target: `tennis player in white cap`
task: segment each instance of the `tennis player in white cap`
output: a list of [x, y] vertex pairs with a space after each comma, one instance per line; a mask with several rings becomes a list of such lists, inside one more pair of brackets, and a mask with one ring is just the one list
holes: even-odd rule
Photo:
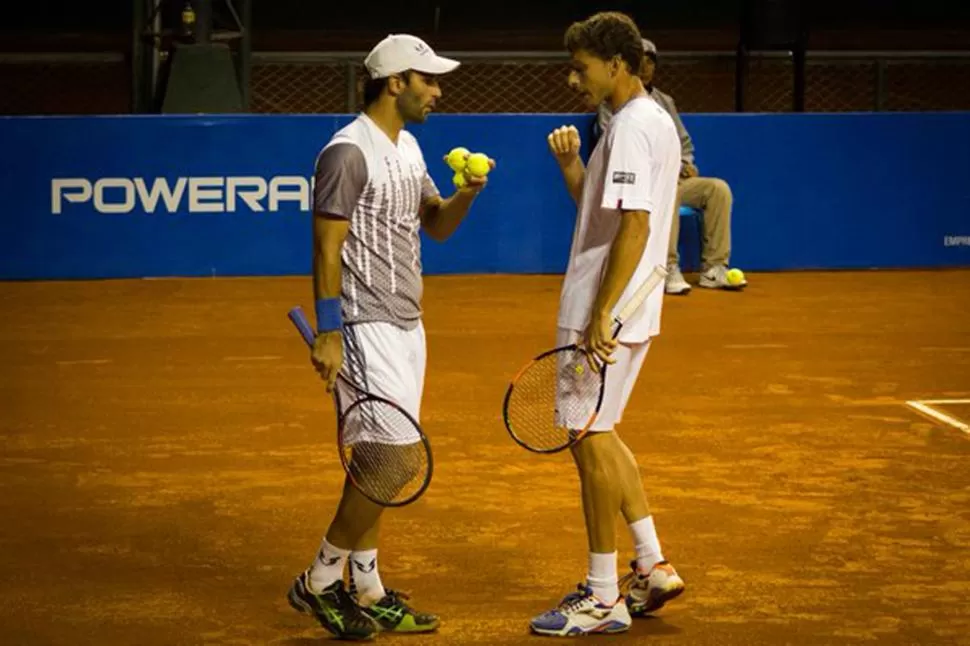
[[[342, 409], [356, 400], [353, 392], [336, 380], [338, 373], [359, 389], [397, 402], [419, 421], [427, 351], [421, 308], [422, 284], [419, 229], [435, 240], [445, 240], [456, 230], [486, 182], [485, 177], [472, 178], [451, 196], [443, 199], [429, 174], [417, 139], [404, 128], [407, 123], [424, 122], [441, 96], [438, 77], [456, 69], [460, 62], [437, 55], [425, 41], [411, 35], [393, 34], [376, 45], [363, 62], [369, 75], [363, 90], [364, 108], [357, 118], [334, 135], [316, 157], [313, 209], [313, 281], [317, 331], [311, 359], [330, 390], [336, 387]], [[368, 639], [378, 631], [429, 632], [438, 628], [438, 616], [413, 610], [398, 592], [384, 588], [377, 565], [378, 529], [383, 507], [367, 499], [348, 482], [316, 557], [309, 568], [296, 578], [287, 597], [295, 609], [314, 616], [329, 632], [343, 639]], [[349, 564], [351, 589], [345, 588], [343, 576]]]

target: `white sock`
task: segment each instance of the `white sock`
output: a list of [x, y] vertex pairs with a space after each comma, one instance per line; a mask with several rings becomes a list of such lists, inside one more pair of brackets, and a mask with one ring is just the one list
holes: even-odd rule
[[600, 601], [610, 605], [614, 604], [619, 597], [618, 580], [616, 563], [617, 559], [617, 552], [608, 553], [589, 553], [589, 561], [587, 582], [595, 595]]
[[636, 548], [638, 569], [643, 573], [648, 573], [655, 564], [664, 560], [652, 515], [628, 525]]
[[345, 565], [350, 551], [333, 546], [324, 538], [319, 551], [310, 569], [309, 576], [310, 586], [313, 592], [319, 592], [336, 581], [342, 579]]
[[367, 607], [378, 601], [385, 596], [386, 592], [381, 581], [377, 565], [377, 549], [361, 551], [353, 551], [350, 556], [350, 565], [354, 583], [356, 587], [359, 605]]

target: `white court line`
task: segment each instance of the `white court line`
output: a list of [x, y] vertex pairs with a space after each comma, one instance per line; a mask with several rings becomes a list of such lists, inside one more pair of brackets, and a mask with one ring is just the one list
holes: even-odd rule
[[941, 412], [933, 408], [929, 404], [951, 404], [970, 403], [970, 400], [925, 400], [923, 401], [907, 401], [906, 405], [921, 413], [957, 429], [965, 434], [970, 435], [970, 426], [956, 418]]
[[82, 359], [80, 360], [66, 360], [56, 361], [57, 365], [67, 366], [68, 365], [98, 365], [111, 363], [112, 359]]

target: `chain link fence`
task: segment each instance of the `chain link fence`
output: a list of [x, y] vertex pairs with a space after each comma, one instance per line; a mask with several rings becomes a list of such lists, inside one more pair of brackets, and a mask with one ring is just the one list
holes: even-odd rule
[[355, 88], [354, 62], [324, 59], [318, 62], [285, 61], [275, 62], [264, 59], [258, 59], [251, 69], [251, 103], [250, 108], [253, 112], [268, 113], [340, 113], [348, 111], [348, 87]]
[[[805, 72], [805, 110], [813, 112], [970, 110], [970, 52], [934, 53], [852, 52], [809, 52]], [[31, 54], [0, 54], [0, 114], [113, 114], [129, 112], [131, 101], [131, 70], [122, 54]], [[456, 52], [447, 54], [462, 60], [463, 65], [442, 80], [444, 95], [438, 111], [454, 113], [548, 113], [581, 112], [587, 110], [566, 85], [568, 71], [565, 54], [558, 52]], [[253, 53], [251, 77], [251, 111], [259, 113], [348, 113], [359, 109], [363, 53], [286, 53]], [[735, 108], [736, 62], [734, 53], [666, 52], [659, 59], [656, 84], [675, 98], [681, 112], [732, 112]], [[744, 92], [745, 112], [781, 112], [793, 110], [793, 70], [792, 58], [785, 53], [753, 56], [748, 63]]]
[[0, 115], [32, 115], [105, 114], [126, 113], [130, 111], [131, 85], [130, 70], [123, 55], [111, 53], [101, 54], [54, 54], [0, 54]]
[[[858, 53], [810, 52], [805, 68], [805, 110], [813, 112], [970, 110], [970, 52], [901, 54], [888, 52]], [[479, 52], [455, 52], [446, 54], [463, 61], [462, 66], [442, 80], [444, 95], [437, 108], [442, 112], [458, 113], [583, 112], [585, 108], [566, 85], [568, 69], [564, 54], [536, 52], [483, 53]], [[359, 84], [365, 73], [359, 62], [364, 54], [313, 54], [267, 53], [254, 54], [252, 95], [256, 112], [353, 112], [359, 109]], [[734, 52], [712, 53], [671, 52], [660, 56], [657, 71], [656, 85], [674, 97], [683, 112], [734, 112], [737, 64]], [[785, 112], [794, 109], [794, 69], [791, 57], [785, 53], [750, 57], [747, 67], [743, 110], [751, 112]]]
[[[441, 80], [444, 95], [437, 108], [438, 112], [461, 113], [502, 113], [569, 112], [584, 111], [583, 105], [565, 85], [568, 68], [565, 56], [544, 53], [519, 53], [499, 55], [466, 52], [458, 54], [464, 64]], [[254, 111], [287, 113], [314, 112], [354, 112], [360, 108], [362, 85], [367, 75], [361, 62], [365, 55], [329, 54], [254, 53], [253, 58], [251, 91]]]
[[911, 111], [970, 110], [970, 59], [946, 59], [929, 61], [890, 61], [885, 64], [886, 109]]
[[[812, 112], [886, 111], [935, 111], [970, 110], [970, 52], [907, 54], [883, 53], [853, 53], [817, 52], [809, 55], [805, 71], [805, 111]], [[794, 94], [792, 60], [788, 57], [766, 57], [751, 61], [748, 70], [748, 83], [745, 93], [745, 112], [783, 112], [792, 110]]]

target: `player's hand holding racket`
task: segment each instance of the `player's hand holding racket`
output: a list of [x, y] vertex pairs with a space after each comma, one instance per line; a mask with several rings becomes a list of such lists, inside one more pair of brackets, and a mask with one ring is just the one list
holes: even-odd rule
[[340, 333], [316, 335], [301, 308], [295, 306], [289, 313], [289, 318], [310, 348], [313, 363], [328, 382], [328, 391], [332, 389], [337, 417], [337, 441], [342, 465], [354, 487], [373, 502], [385, 506], [402, 506], [417, 500], [429, 486], [432, 477], [433, 463], [430, 444], [419, 424], [405, 409], [391, 400], [366, 391], [346, 379], [340, 369], [343, 358], [342, 344], [334, 350], [333, 344], [343, 342]]
[[333, 392], [337, 378], [343, 364], [343, 340], [341, 331], [332, 331], [322, 333], [313, 340], [311, 346], [311, 360], [314, 366], [325, 382], [327, 393]]
[[612, 364], [616, 362], [611, 356], [617, 345], [617, 341], [612, 330], [613, 322], [608, 313], [595, 318], [590, 323], [584, 336], [584, 346], [590, 357], [592, 363], [595, 359], [604, 364]]
[[665, 279], [668, 271], [658, 264], [611, 321], [593, 321], [587, 331], [587, 342], [590, 347], [573, 344], [552, 349], [540, 354], [530, 361], [516, 374], [507, 390], [503, 405], [503, 416], [506, 427], [514, 441], [528, 450], [540, 453], [555, 453], [570, 447], [586, 435], [596, 418], [603, 400], [606, 373], [619, 332], [625, 322], [637, 311], [646, 299]]

